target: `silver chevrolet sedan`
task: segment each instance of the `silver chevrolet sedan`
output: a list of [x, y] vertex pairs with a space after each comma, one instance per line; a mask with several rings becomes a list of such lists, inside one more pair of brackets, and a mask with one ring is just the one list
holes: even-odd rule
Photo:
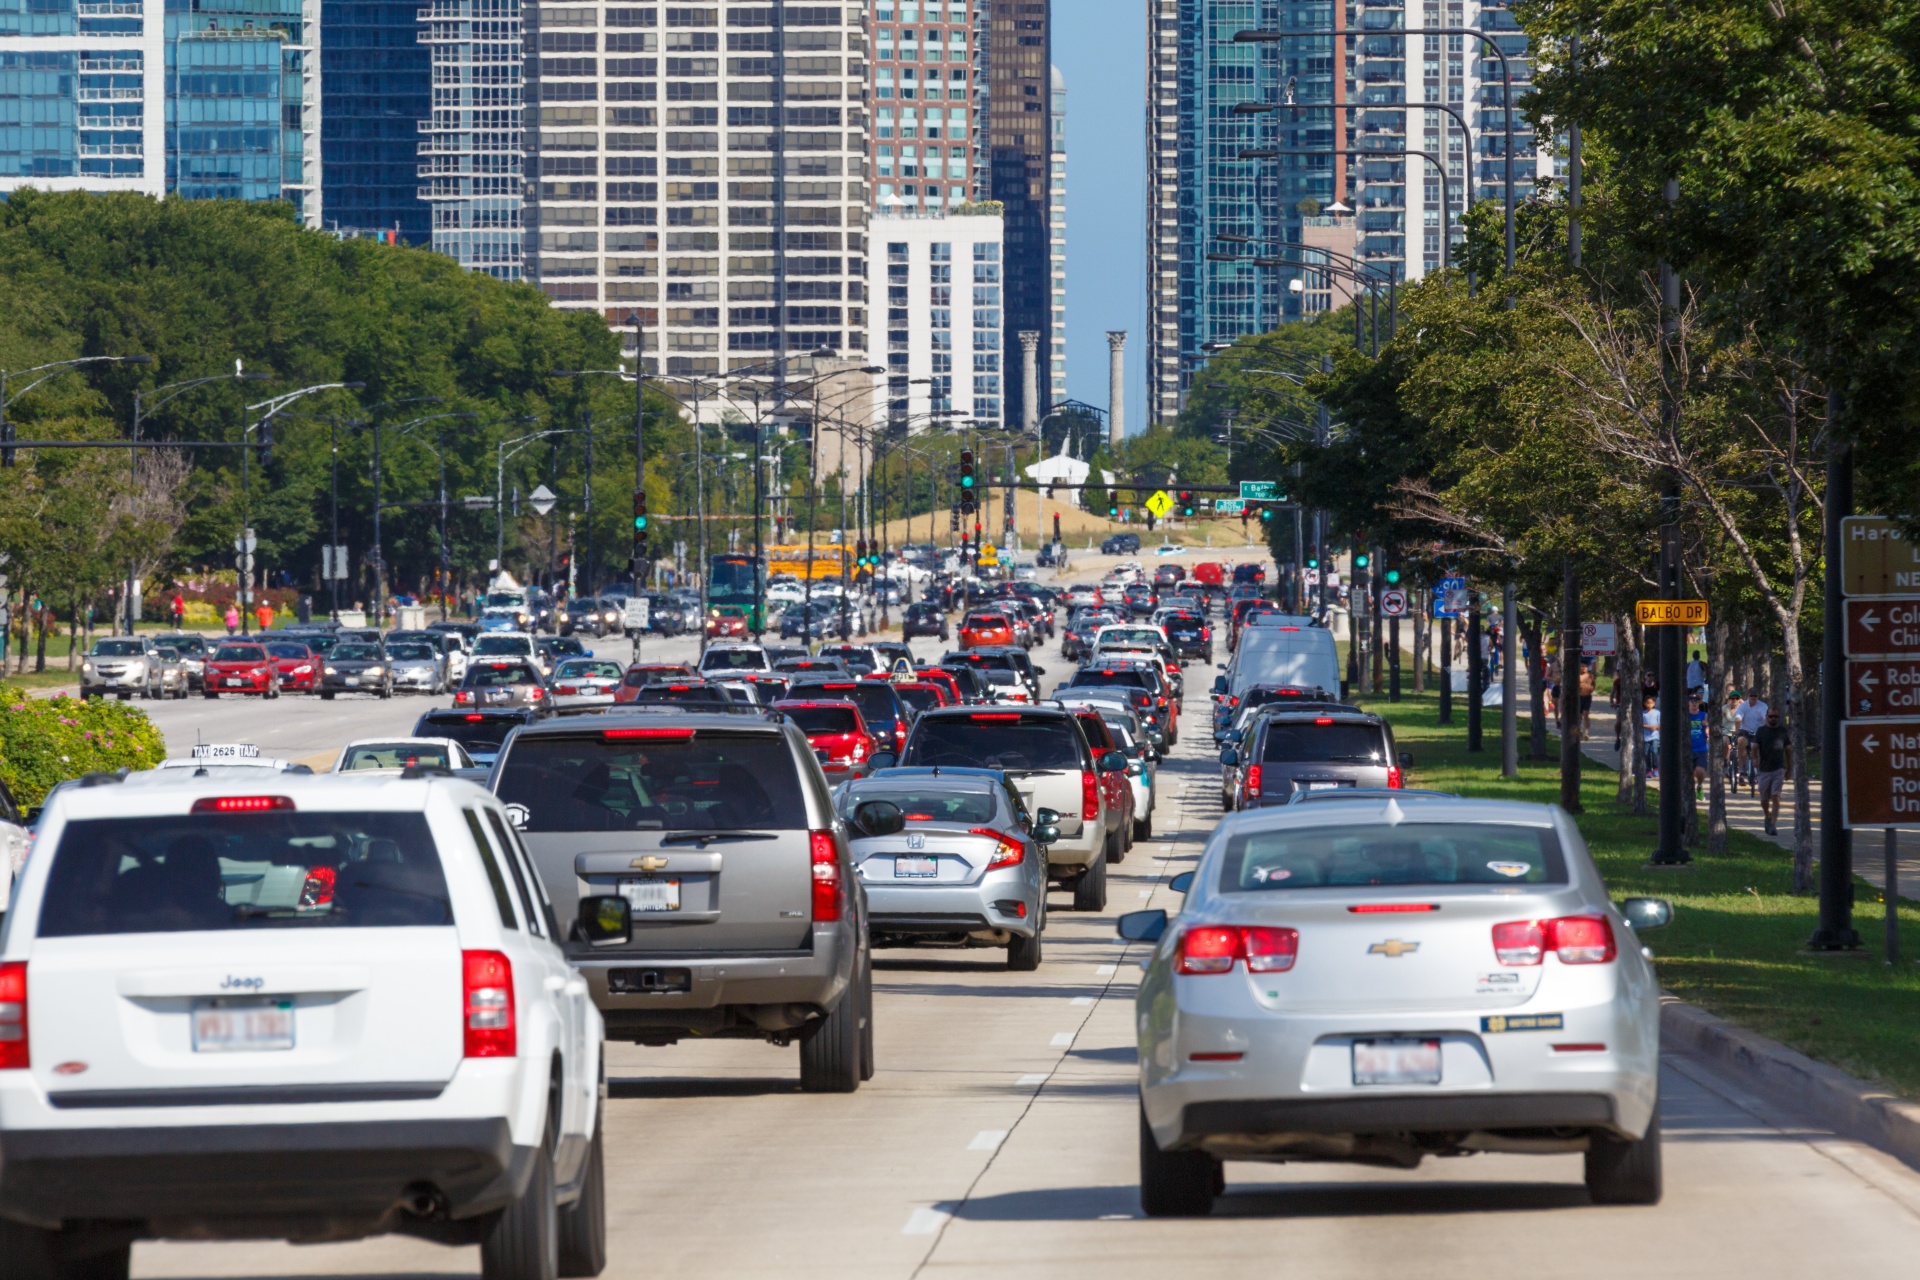
[[1574, 823], [1557, 807], [1409, 795], [1230, 815], [1214, 833], [1195, 871], [1172, 884], [1188, 895], [1178, 916], [1139, 911], [1120, 918], [1122, 937], [1156, 943], [1137, 996], [1142, 1209], [1150, 1215], [1205, 1215], [1224, 1186], [1223, 1160], [1336, 1161], [1414, 1168], [1427, 1154], [1584, 1152], [1586, 1187], [1595, 1203], [1656, 1203], [1661, 1194], [1657, 983], [1636, 933], [1668, 923], [1672, 909], [1663, 899], [1630, 899], [1615, 907]]
[[1047, 885], [1045, 844], [1060, 837], [1051, 809], [1028, 815], [1017, 791], [999, 770], [941, 767], [888, 769], [836, 789], [836, 808], [853, 829], [874, 833], [852, 838], [849, 849], [869, 903], [870, 932], [874, 946], [1006, 947], [1009, 970], [1032, 971], [1041, 963]]

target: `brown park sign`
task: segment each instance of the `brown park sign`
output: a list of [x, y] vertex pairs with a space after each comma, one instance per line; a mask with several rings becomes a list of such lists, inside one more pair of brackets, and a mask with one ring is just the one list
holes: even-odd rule
[[1848, 657], [1920, 655], [1920, 597], [1851, 599], [1845, 600], [1846, 652]]
[[1902, 658], [1850, 659], [1847, 664], [1848, 692], [1846, 715], [1850, 718], [1896, 717], [1920, 715], [1920, 656]]
[[1842, 721], [1844, 810], [1847, 827], [1920, 827], [1920, 718], [1910, 717], [1899, 719]]
[[1909, 539], [1895, 522], [1880, 516], [1855, 516], [1842, 519], [1842, 586], [1846, 596], [1895, 596], [1920, 594], [1920, 545]]

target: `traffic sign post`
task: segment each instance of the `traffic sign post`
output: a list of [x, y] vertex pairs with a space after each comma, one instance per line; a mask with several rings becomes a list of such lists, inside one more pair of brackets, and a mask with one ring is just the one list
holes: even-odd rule
[[1920, 828], [1920, 716], [1846, 721], [1841, 725], [1843, 742], [1842, 762], [1846, 825], [1850, 828]]
[[1595, 623], [1590, 622], [1582, 624], [1581, 652], [1583, 656], [1615, 656], [1618, 650], [1616, 625], [1609, 623]]
[[1847, 597], [1910, 595], [1920, 590], [1920, 548], [1892, 521], [1882, 516], [1854, 516], [1842, 518], [1841, 559], [1842, 588]]
[[1703, 600], [1641, 600], [1636, 602], [1636, 617], [1642, 626], [1697, 626], [1709, 623], [1708, 603]]
[[1240, 498], [1244, 501], [1279, 501], [1283, 499], [1277, 481], [1243, 481], [1239, 482]]
[[1433, 595], [1433, 617], [1437, 619], [1457, 619], [1467, 612], [1470, 607], [1468, 596], [1467, 580], [1461, 576], [1440, 578]]
[[1845, 602], [1845, 632], [1846, 656], [1852, 657], [1913, 655], [1920, 658], [1920, 597], [1850, 599]]
[[1852, 717], [1862, 719], [1897, 717], [1920, 714], [1920, 655], [1894, 658], [1850, 659], [1847, 664], [1848, 684], [1847, 712]]
[[1381, 615], [1388, 618], [1396, 618], [1407, 615], [1408, 601], [1406, 590], [1397, 587], [1382, 590], [1379, 597]]
[[1165, 490], [1156, 490], [1146, 501], [1143, 505], [1157, 518], [1164, 519], [1173, 508], [1173, 500]]
[[1219, 516], [1244, 516], [1246, 512], [1246, 500], [1235, 498], [1216, 498], [1214, 502], [1214, 513]]

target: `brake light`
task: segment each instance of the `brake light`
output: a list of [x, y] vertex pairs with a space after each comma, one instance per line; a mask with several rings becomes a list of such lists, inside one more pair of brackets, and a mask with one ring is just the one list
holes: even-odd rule
[[1018, 721], [1021, 716], [1017, 713], [972, 713], [969, 718], [974, 721]]
[[511, 961], [498, 951], [470, 951], [463, 952], [464, 1010], [464, 1056], [468, 1058], [514, 1057], [518, 1054]]
[[[473, 696], [471, 692], [466, 690], [456, 691], [454, 702], [456, 706], [468, 704], [472, 702]], [[470, 717], [470, 719], [477, 719], [480, 717]]]
[[1494, 925], [1492, 932], [1495, 953], [1500, 963], [1512, 967], [1540, 965], [1547, 952], [1552, 951], [1563, 964], [1609, 963], [1616, 958], [1617, 952], [1611, 925], [1604, 916], [1578, 916], [1542, 921], [1521, 921]]
[[1296, 626], [1283, 626], [1276, 629], [1285, 632], [1297, 632], [1301, 629]]
[[528, 693], [530, 698], [537, 700], [544, 696], [544, 691], [540, 688], [536, 686], [529, 689]]
[[0, 1069], [27, 1069], [30, 1065], [27, 1013], [27, 961], [0, 963]]
[[469, 723], [475, 723], [484, 721], [484, 716], [480, 714], [469, 714], [464, 717], [465, 721]]
[[1395, 766], [1390, 766], [1388, 770], [1387, 788], [1392, 789], [1401, 789], [1403, 784], [1401, 768]]
[[308, 869], [298, 901], [300, 908], [311, 908], [329, 905], [333, 902], [337, 876], [336, 868], [329, 866], [317, 866]]
[[575, 686], [562, 685], [557, 688], [556, 693], [563, 695], [575, 695], [578, 691]]
[[1332, 725], [1335, 721], [1329, 717], [1317, 717], [1313, 723], [1318, 726]]
[[1250, 973], [1286, 972], [1295, 965], [1298, 951], [1298, 931], [1290, 928], [1259, 927], [1205, 926], [1186, 931], [1180, 940], [1175, 969], [1181, 974], [1202, 975], [1231, 972], [1237, 960], [1245, 960]]
[[837, 922], [841, 918], [843, 884], [837, 846], [831, 831], [817, 830], [810, 833], [811, 870], [812, 874], [812, 918], [815, 923]]
[[195, 801], [190, 810], [193, 814], [212, 813], [247, 813], [294, 810], [296, 806], [290, 797], [280, 796], [231, 796], [227, 797], [203, 797]]
[[1082, 821], [1097, 821], [1099, 816], [1100, 787], [1096, 774], [1091, 771], [1083, 770], [1081, 775], [1083, 798]]
[[1262, 779], [1262, 766], [1256, 764], [1249, 766], [1247, 776], [1247, 794], [1256, 797], [1261, 795]]
[[991, 871], [1019, 865], [1023, 861], [1025, 852], [1024, 846], [1003, 833], [991, 828], [971, 828], [969, 834], [995, 839], [997, 843], [996, 852], [985, 869]]
[[1293, 928], [1249, 927], [1241, 930], [1242, 951], [1250, 973], [1288, 972], [1297, 960], [1298, 934]]
[[1371, 903], [1352, 905], [1347, 908], [1350, 913], [1363, 914], [1427, 913], [1439, 910], [1438, 904], [1426, 903]]

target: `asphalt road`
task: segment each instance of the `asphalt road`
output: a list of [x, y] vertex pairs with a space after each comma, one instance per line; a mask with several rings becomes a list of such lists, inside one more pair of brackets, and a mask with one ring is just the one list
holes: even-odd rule
[[[1544, 1270], [1561, 1277], [1780, 1277], [1828, 1273], [1904, 1275], [1920, 1255], [1920, 1173], [1748, 1097], [1700, 1061], [1669, 1055], [1663, 1077], [1667, 1196], [1657, 1208], [1596, 1208], [1586, 1201], [1579, 1156], [1475, 1155], [1402, 1171], [1342, 1166], [1229, 1164], [1227, 1193], [1208, 1220], [1144, 1220], [1137, 1211], [1132, 996], [1140, 951], [1114, 938], [1112, 916], [1142, 906], [1177, 906], [1166, 880], [1191, 864], [1220, 815], [1201, 671], [1190, 667], [1189, 731], [1164, 768], [1154, 841], [1139, 843], [1112, 875], [1109, 911], [1077, 916], [1057, 894], [1040, 971], [1010, 975], [997, 952], [882, 951], [876, 972], [877, 1077], [851, 1097], [799, 1094], [795, 1052], [744, 1042], [685, 1043], [665, 1049], [609, 1046], [610, 1277], [1163, 1277], [1210, 1263], [1235, 1274], [1449, 1278]], [[133, 1263], [138, 1277], [422, 1276], [478, 1274], [477, 1251], [382, 1238], [345, 1245], [140, 1244]], [[268, 711], [195, 701], [159, 709], [174, 745], [201, 727], [210, 741], [239, 733], [283, 751], [336, 748], [347, 737], [404, 726], [425, 700], [326, 704], [284, 699]], [[1037, 657], [1056, 676], [1070, 668], [1053, 648]]]

